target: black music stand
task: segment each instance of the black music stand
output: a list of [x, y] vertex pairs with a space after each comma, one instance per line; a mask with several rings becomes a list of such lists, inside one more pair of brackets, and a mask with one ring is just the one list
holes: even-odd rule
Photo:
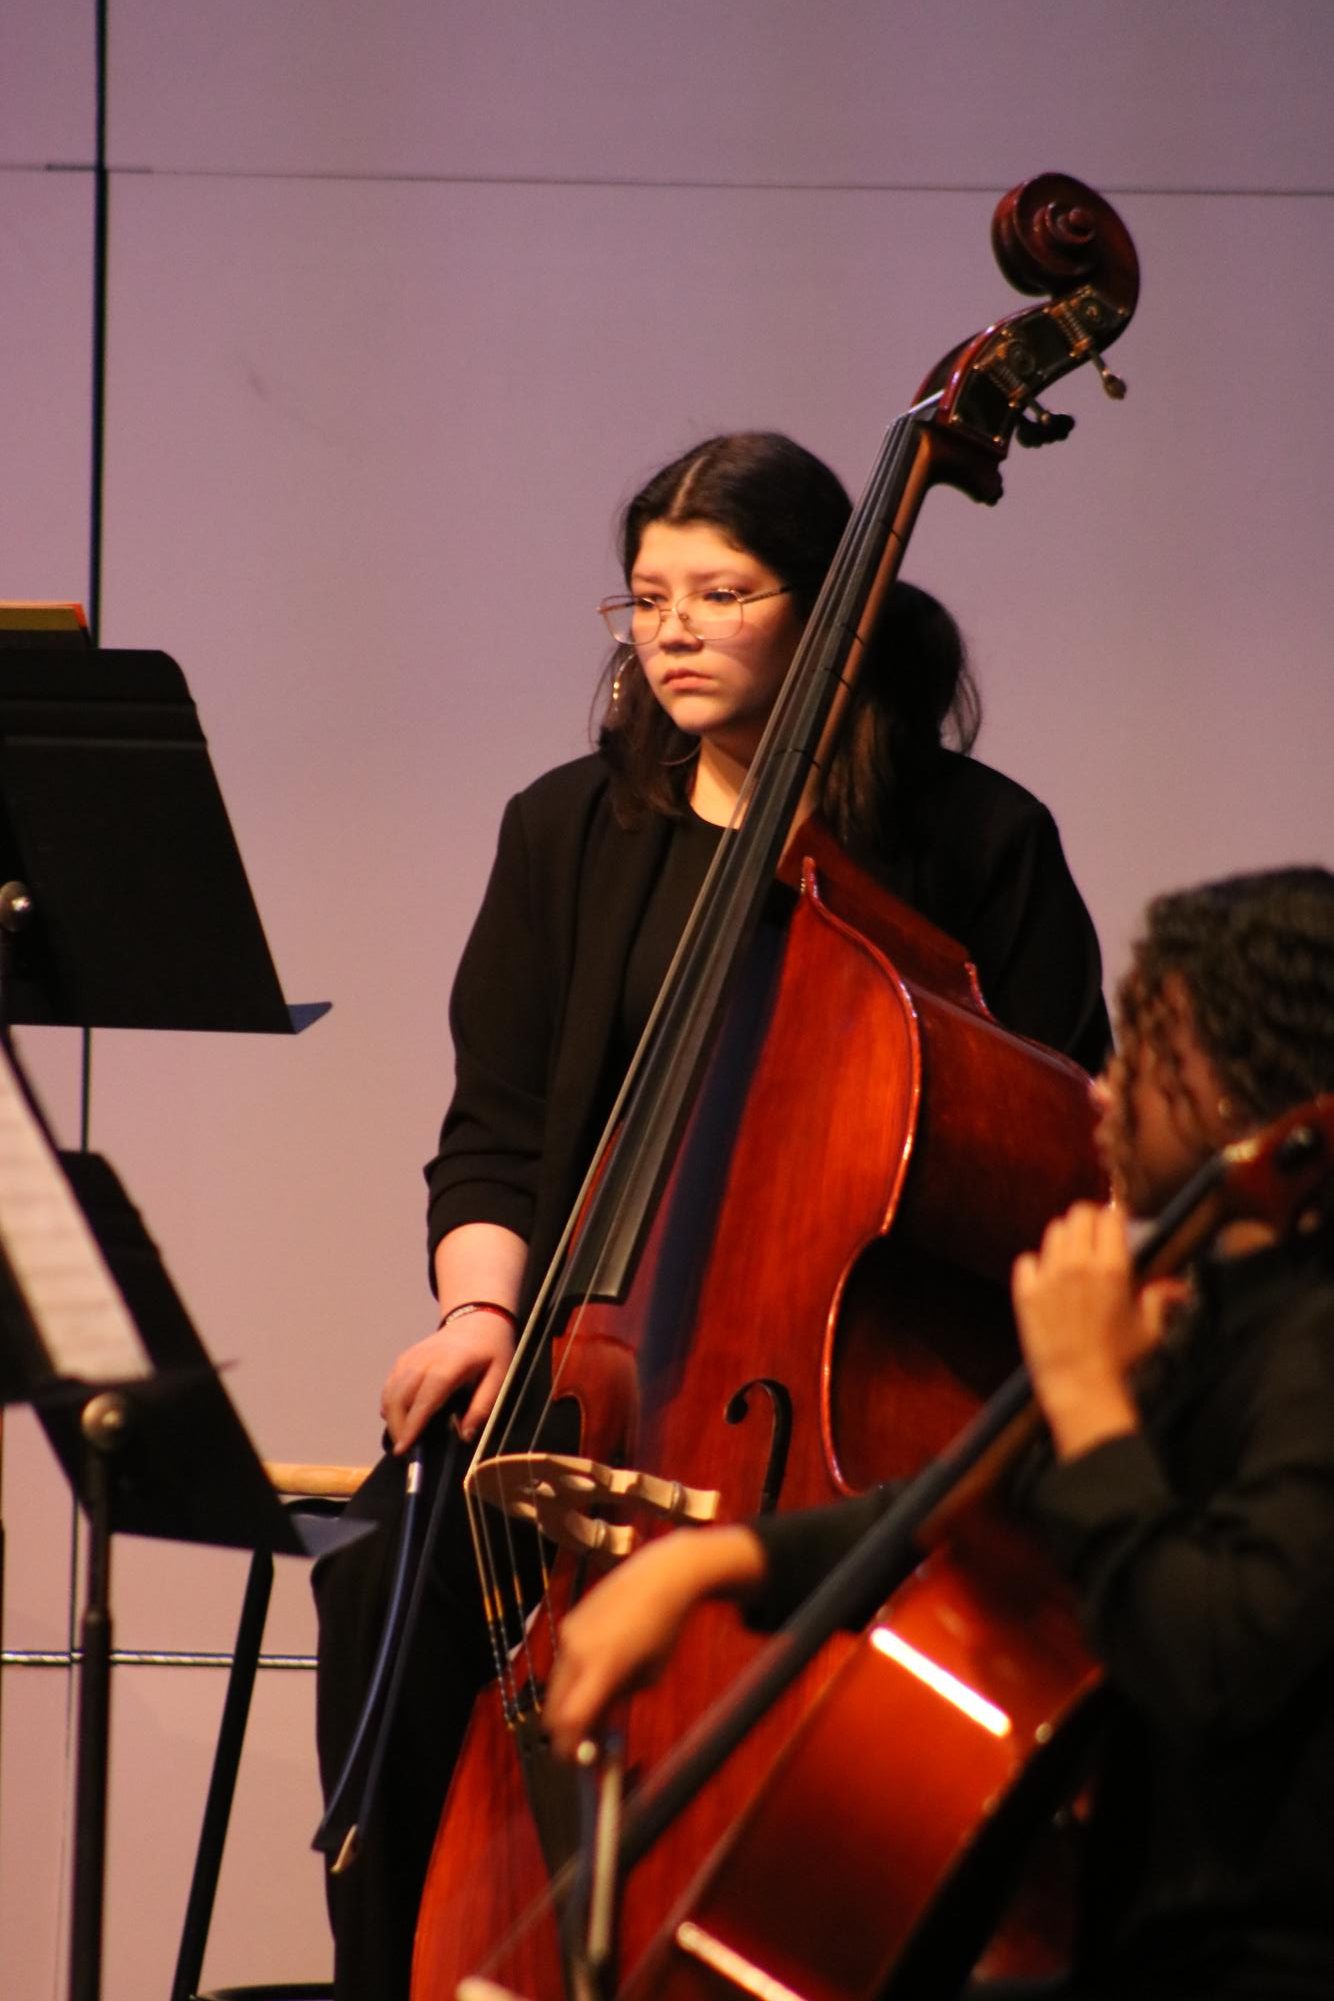
[[[89, 1522], [90, 1538], [81, 1638], [75, 1852], [70, 1945], [70, 2001], [97, 2001], [100, 1992], [111, 1655], [110, 1555], [115, 1532], [294, 1554], [315, 1554], [367, 1532], [365, 1524], [293, 1516], [282, 1507], [143, 1224], [106, 1160], [92, 1154], [57, 1155], [13, 1057], [0, 1056], [0, 1401], [32, 1403]], [[78, 1373], [80, 1345], [94, 1360], [92, 1374]]]
[[0, 905], [7, 963], [0, 962], [0, 1019], [8, 1023], [296, 1033], [328, 1010], [328, 1002], [289, 1006], [284, 1000], [189, 689], [178, 665], [163, 652], [95, 651], [73, 634], [0, 632], [0, 881], [20, 907], [11, 919]]
[[[52, 607], [1, 608], [0, 669], [0, 1095], [25, 1133], [30, 1163], [52, 1144], [8, 1044], [11, 1024], [296, 1033], [328, 1011], [328, 1003], [285, 1003], [189, 690], [177, 664], [161, 652], [94, 651], [80, 619], [36, 617]], [[147, 1234], [107, 1163], [88, 1153], [47, 1162], [52, 1185], [91, 1222], [102, 1251], [91, 1251], [124, 1368], [89, 1372], [55, 1353], [12, 1251], [23, 1221], [12, 1205], [6, 1220], [0, 1143], [0, 1402], [31, 1401], [90, 1522], [90, 1551], [82, 1626], [70, 1984], [71, 2001], [97, 2001], [100, 1990], [110, 1672], [110, 1546], [115, 1531], [307, 1554], [364, 1531], [350, 1524], [294, 1520], [280, 1505]]]

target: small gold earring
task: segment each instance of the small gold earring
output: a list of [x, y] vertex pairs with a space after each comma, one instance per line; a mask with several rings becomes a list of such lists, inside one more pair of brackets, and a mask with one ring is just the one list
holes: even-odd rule
[[610, 696], [610, 705], [614, 708], [620, 703], [623, 676], [628, 666], [632, 663], [634, 656], [633, 649], [628, 649], [622, 659], [618, 662], [611, 687]]

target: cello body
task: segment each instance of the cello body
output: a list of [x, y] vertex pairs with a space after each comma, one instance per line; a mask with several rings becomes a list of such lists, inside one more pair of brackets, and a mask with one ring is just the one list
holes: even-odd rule
[[[1014, 1361], [1006, 1279], [1014, 1255], [1035, 1243], [1053, 1212], [1102, 1188], [1091, 1147], [1093, 1113], [1088, 1077], [1066, 1058], [1003, 1030], [988, 1014], [962, 950], [850, 863], [818, 823], [808, 823], [795, 847], [802, 887], [787, 921], [760, 929], [627, 1297], [578, 1308], [577, 1366], [554, 1359], [558, 1394], [578, 1404], [581, 1454], [607, 1464], [669, 1470], [674, 1481], [719, 1492], [718, 1520], [743, 1520], [768, 1507], [812, 1506], [910, 1472], [943, 1446]], [[545, 2001], [561, 1994], [560, 1959], [543, 1922], [493, 1957], [563, 1856], [532, 1816], [534, 1775], [516, 1756], [496, 1690], [479, 1698], [446, 1804], [418, 1926], [413, 2001], [447, 2001], [462, 1976], [487, 1963], [500, 1984]], [[839, 1636], [631, 1877], [618, 1931], [621, 1967], [629, 1973], [705, 1854], [723, 1835], [851, 1644]], [[705, 1608], [659, 1686], [634, 1703], [626, 1757], [631, 1775], [652, 1769], [760, 1644], [721, 1608]], [[585, 1582], [578, 1565], [562, 1557], [551, 1585], [558, 1602]]]
[[[992, 1940], [980, 1971], [991, 1976], [1056, 1970], [1068, 1947], [1077, 1829], [1052, 1827], [1081, 1789], [1100, 1712], [1100, 1672], [1085, 1649], [1067, 1590], [1024, 1536], [992, 1519], [981, 1547], [934, 1550], [861, 1635], [692, 1889], [679, 1901], [625, 1991], [625, 2001], [705, 2001], [712, 1996], [788, 1992], [812, 2001], [930, 2001], [955, 1994]], [[796, 1830], [835, 1826], [838, 1836], [824, 1844], [794, 1840]]]
[[[837, 1568], [899, 1581], [749, 1804], [742, 1820], [708, 1860], [623, 1991], [623, 2001], [708, 2001], [742, 1992], [771, 2001], [937, 2001], [959, 1993], [1030, 1858], [1034, 1834], [1076, 1796], [1099, 1719], [1101, 1670], [1085, 1649], [1068, 1587], [1022, 1525], [998, 1480], [1034, 1442], [1032, 1392], [1021, 1369], [940, 1461], [898, 1499]], [[1301, 1103], [1208, 1159], [1139, 1239], [1133, 1261], [1139, 1283], [1177, 1273], [1231, 1221], [1257, 1225], [1278, 1241], [1327, 1220], [1334, 1186], [1334, 1096]], [[810, 1623], [798, 1661], [829, 1627], [812, 1597], [795, 1623]], [[907, 1532], [927, 1555], [905, 1575], [898, 1547]], [[1141, 1389], [1150, 1385], [1157, 1354], [1142, 1358]], [[813, 1828], [829, 1831], [823, 1846], [802, 1839]], [[1011, 1971], [988, 1955], [983, 1974]]]

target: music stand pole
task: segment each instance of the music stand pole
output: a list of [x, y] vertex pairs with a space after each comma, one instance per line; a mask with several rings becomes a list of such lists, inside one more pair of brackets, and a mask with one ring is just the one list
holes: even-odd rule
[[90, 1534], [84, 1608], [81, 1619], [75, 1814], [75, 1852], [71, 1911], [69, 2001], [100, 2001], [108, 1779], [112, 1633], [110, 1594], [111, 1528], [111, 1456], [124, 1440], [129, 1418], [128, 1399], [110, 1390], [91, 1397], [81, 1414], [80, 1426], [85, 1442], [86, 1500]]
[[25, 884], [17, 880], [9, 880], [0, 889], [0, 1048], [8, 1053], [12, 1050], [10, 1000], [10, 990], [16, 939], [27, 924], [32, 914], [32, 900]]

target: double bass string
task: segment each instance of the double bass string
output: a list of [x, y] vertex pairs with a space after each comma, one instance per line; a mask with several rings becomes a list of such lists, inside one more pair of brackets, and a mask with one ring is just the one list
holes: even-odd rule
[[[710, 1048], [730, 974], [758, 919], [813, 760], [813, 745], [845, 681], [843, 671], [850, 645], [862, 636], [851, 620], [862, 618], [878, 570], [883, 588], [883, 517], [916, 454], [915, 424], [902, 419], [889, 436], [826, 580], [711, 869], [692, 913], [596, 1156], [607, 1167], [586, 1236], [595, 1246], [595, 1261], [576, 1287], [580, 1300], [617, 1294], [630, 1263], [616, 1234], [638, 1200], [647, 1211], [661, 1184], [678, 1135], [671, 1111], [690, 1102], [699, 1070]], [[600, 1170], [592, 1169], [584, 1193]]]
[[[817, 599], [725, 834], [696, 901], [523, 1334], [495, 1411], [479, 1440], [473, 1464], [512, 1447], [518, 1412], [566, 1308], [565, 1339], [535, 1428], [539, 1432], [556, 1399], [591, 1299], [618, 1293], [671, 1160], [726, 997], [730, 973], [755, 925], [816, 758], [828, 718], [849, 692], [848, 654], [863, 643], [897, 567], [906, 525], [899, 518], [919, 454], [923, 424], [938, 398], [901, 416], [889, 431]], [[521, 1706], [513, 1662], [523, 1654], [533, 1696], [538, 1688], [528, 1640], [514, 1519], [502, 1510], [503, 1558], [471, 1482], [467, 1491], [470, 1528], [483, 1585], [493, 1651], [507, 1716], [516, 1720]], [[578, 1278], [573, 1307], [567, 1296], [571, 1246], [587, 1204], [585, 1238], [595, 1249]], [[542, 1606], [553, 1633], [557, 1623], [543, 1538], [536, 1534]]]
[[[855, 642], [878, 565], [884, 587], [885, 512], [903, 490], [916, 451], [919, 410], [900, 420], [889, 434], [815, 607], [733, 817], [693, 911], [575, 1207], [578, 1217], [604, 1161], [610, 1186], [587, 1223], [587, 1237], [599, 1245], [593, 1268], [584, 1276], [541, 1416], [549, 1413], [591, 1297], [617, 1290], [609, 1275], [609, 1246], [624, 1246], [626, 1215], [645, 1208], [643, 1158], [657, 1136], [659, 1157], [649, 1170], [655, 1192], [677, 1133], [667, 1134], [664, 1108], [687, 1103], [720, 1006], [737, 939], [751, 928], [772, 875], [812, 759], [810, 747], [839, 693], [848, 649]], [[527, 1327], [502, 1397], [505, 1418], [500, 1450], [512, 1444], [516, 1410], [551, 1337], [574, 1228], [569, 1222]], [[474, 1543], [487, 1585], [488, 1607], [500, 1611], [506, 1601], [491, 1535], [470, 1493]], [[508, 1661], [527, 1630], [522, 1615], [513, 1639], [496, 1637], [509, 1708], [518, 1707]], [[522, 1604], [512, 1518], [505, 1516], [503, 1530], [513, 1604]], [[625, 1133], [648, 1127], [637, 1159], [626, 1150]], [[478, 1443], [478, 1460], [494, 1451], [495, 1420]], [[548, 1616], [554, 1621], [540, 1536], [539, 1553]], [[733, 837], [743, 820], [751, 837], [744, 846]]]

